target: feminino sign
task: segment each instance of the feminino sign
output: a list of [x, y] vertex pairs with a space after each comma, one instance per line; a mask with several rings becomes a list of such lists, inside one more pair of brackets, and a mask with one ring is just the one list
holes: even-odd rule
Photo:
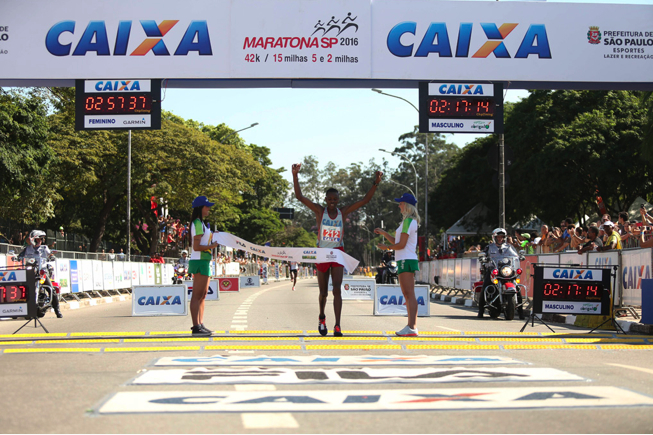
[[33, 0], [28, 12], [20, 0], [5, 0], [0, 19], [0, 79], [22, 80], [124, 77], [155, 77], [203, 79], [246, 78], [316, 78], [432, 80], [434, 70], [441, 81], [485, 80], [567, 82], [651, 82], [646, 64], [653, 56], [653, 5], [547, 3], [533, 2], [350, 0], [344, 3], [325, 0], [193, 0], [192, 8], [172, 0], [144, 0], [130, 4], [128, 8], [97, 8], [94, 3], [80, 0], [47, 1]]

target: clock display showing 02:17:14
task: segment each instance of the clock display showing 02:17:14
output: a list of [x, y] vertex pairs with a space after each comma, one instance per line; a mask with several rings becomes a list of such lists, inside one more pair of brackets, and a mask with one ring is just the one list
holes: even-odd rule
[[23, 285], [4, 285], [0, 287], [0, 303], [21, 303], [27, 302], [27, 287]]
[[549, 283], [544, 283], [543, 294], [544, 298], [549, 298], [573, 300], [600, 299], [601, 297], [602, 285], [596, 284], [585, 284], [567, 283], [563, 284], [559, 283]]
[[428, 100], [428, 115], [430, 118], [459, 117], [463, 118], [492, 117], [494, 113], [495, 105], [494, 101], [489, 98], [475, 98], [455, 97], [451, 98], [433, 97]]
[[110, 95], [104, 94], [105, 95], [87, 96], [85, 100], [85, 114], [123, 114], [146, 113], [151, 113], [151, 107], [152, 105], [151, 96], [147, 94]]

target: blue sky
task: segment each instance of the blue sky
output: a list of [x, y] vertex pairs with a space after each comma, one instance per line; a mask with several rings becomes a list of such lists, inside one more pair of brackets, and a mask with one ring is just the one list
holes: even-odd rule
[[[307, 155], [315, 155], [322, 166], [331, 161], [342, 168], [356, 162], [367, 162], [372, 158], [380, 163], [384, 157], [395, 168], [401, 159], [378, 151], [379, 147], [390, 150], [399, 145], [398, 138], [401, 134], [411, 131], [418, 122], [418, 113], [405, 102], [375, 93], [367, 89], [167, 89], [162, 107], [182, 117], [213, 125], [224, 123], [237, 131], [256, 122], [260, 124], [239, 134], [247, 142], [270, 148], [273, 166], [286, 168], [285, 178], [290, 179], [290, 164], [299, 162]], [[404, 98], [418, 105], [418, 89], [383, 89], [384, 91]], [[446, 140], [462, 147], [479, 136], [467, 134], [445, 135]], [[592, 1], [576, 0], [575, 3], [653, 4], [653, 0], [606, 1], [596, 0]], [[529, 92], [522, 90], [508, 90], [505, 97], [506, 101], [516, 101], [527, 96]]]

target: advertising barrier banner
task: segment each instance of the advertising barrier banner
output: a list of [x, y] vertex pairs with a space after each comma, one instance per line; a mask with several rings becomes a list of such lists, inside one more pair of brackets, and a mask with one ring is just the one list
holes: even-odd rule
[[188, 310], [186, 287], [183, 285], [141, 286], [133, 286], [132, 301], [132, 316], [187, 316]]
[[225, 265], [225, 274], [228, 275], [240, 275], [240, 264], [236, 262], [231, 262], [226, 264]]
[[164, 265], [156, 263], [158, 264], [154, 264], [154, 284], [156, 285], [160, 285], [163, 283], [163, 279], [162, 272], [163, 266]]
[[239, 283], [239, 278], [218, 278], [217, 280], [219, 283], [219, 292], [240, 292]]
[[145, 264], [146, 270], [146, 283], [149, 285], [155, 285], [155, 264], [150, 263], [146, 263], [148, 264]]
[[[376, 283], [375, 279], [366, 279], [344, 278], [341, 287], [341, 296], [343, 300], [373, 300]], [[328, 289], [329, 291], [333, 291], [333, 286], [332, 281], [330, 278]]]
[[131, 271], [131, 286], [139, 285], [141, 284], [140, 279], [140, 268], [138, 264], [139, 263], [132, 262], [130, 263]]
[[584, 266], [582, 265], [587, 265], [587, 253], [579, 255], [577, 252], [571, 252], [567, 253], [559, 253], [559, 260], [561, 265], [570, 265], [574, 264]]
[[103, 290], [115, 290], [114, 283], [113, 266], [112, 262], [106, 261], [101, 261], [103, 276]]
[[652, 248], [646, 248], [648, 249], [628, 250], [621, 251], [621, 276], [617, 278], [621, 283], [623, 290], [623, 303], [627, 305], [641, 305], [641, 285], [642, 279], [651, 279], [651, 262]]
[[93, 269], [93, 265], [92, 260], [84, 259], [82, 260], [78, 260], [81, 268], [81, 277], [82, 277], [81, 281], [82, 285], [80, 291], [88, 292], [94, 290]]
[[66, 259], [61, 259], [57, 258], [55, 261], [55, 281], [59, 283], [61, 287], [60, 292], [62, 294], [71, 293], [70, 270], [70, 260]]
[[70, 273], [70, 287], [72, 293], [77, 293], [82, 291], [82, 286], [80, 278], [81, 278], [81, 272], [79, 268], [79, 260], [69, 260]]
[[261, 286], [260, 277], [258, 276], [242, 276], [239, 278], [240, 282], [240, 288], [257, 288]]
[[[211, 279], [209, 282], [209, 288], [205, 300], [216, 300], [214, 301], [220, 300], [219, 281], [218, 279]], [[193, 287], [193, 281], [184, 281], [183, 285], [186, 287], [187, 291], [188, 300], [190, 301], [192, 295]]]
[[93, 290], [97, 291], [99, 290], [103, 290], [104, 280], [104, 274], [102, 262], [98, 260], [91, 260], [92, 273], [93, 285]]
[[[374, 304], [374, 315], [401, 316], [405, 316], [407, 312], [404, 298], [399, 285], [387, 284], [379, 284], [375, 285]], [[426, 317], [430, 316], [429, 289], [427, 285], [415, 285], [415, 295], [417, 300], [419, 317]]]

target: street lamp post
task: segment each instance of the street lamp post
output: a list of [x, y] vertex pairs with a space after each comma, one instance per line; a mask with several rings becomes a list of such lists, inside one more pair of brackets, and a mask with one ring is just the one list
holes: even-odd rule
[[[414, 197], [415, 195], [416, 201], [418, 198], [417, 194], [418, 188], [418, 175], [415, 167], [413, 163], [404, 156], [401, 154], [393, 152], [390, 152], [384, 149], [379, 149], [379, 151], [380, 151], [391, 154], [391, 155], [400, 157], [402, 159], [411, 165], [414, 171], [415, 175], [415, 192], [413, 192]], [[392, 181], [394, 180], [389, 180]]]
[[[425, 134], [425, 189], [424, 212], [424, 217], [425, 237], [426, 249], [428, 249], [428, 165], [429, 146], [428, 141], [428, 134]], [[406, 99], [398, 96], [386, 93], [378, 89], [373, 88], [372, 91], [376, 92], [382, 95], [384, 95], [402, 100], [409, 104], [419, 113], [419, 109], [412, 103]], [[426, 251], [425, 254], [426, 257]]]
[[394, 180], [390, 179], [387, 180], [389, 181], [400, 186], [402, 186], [406, 188], [417, 198], [417, 196], [410, 187], [400, 183]]
[[240, 132], [256, 126], [259, 125], [257, 121], [249, 126], [239, 130], [232, 132], [228, 134], [224, 137], [220, 138], [220, 142], [223, 143], [225, 143], [226, 139], [227, 139], [236, 134]]

